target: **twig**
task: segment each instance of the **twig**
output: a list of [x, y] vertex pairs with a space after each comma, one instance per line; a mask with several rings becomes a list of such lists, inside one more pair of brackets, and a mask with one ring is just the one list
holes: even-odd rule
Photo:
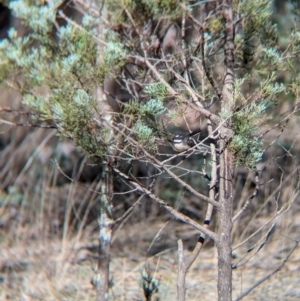
[[111, 167], [114, 172], [115, 173], [122, 178], [126, 180], [128, 184], [134, 186], [136, 189], [155, 201], [162, 207], [172, 214], [176, 219], [188, 224], [199, 231], [204, 233], [214, 241], [216, 242], [217, 241], [217, 237], [215, 233], [211, 231], [200, 225], [188, 217], [181, 213], [176, 210], [163, 201], [163, 200], [156, 196], [147, 189], [143, 187], [134, 181], [128, 176], [123, 173], [119, 170], [117, 168]]
[[281, 263], [280, 265], [279, 265], [273, 270], [269, 273], [264, 276], [260, 279], [253, 285], [250, 287], [244, 292], [237, 297], [234, 301], [236, 301], [240, 300], [250, 293], [253, 290], [262, 283], [268, 279], [276, 273], [283, 267], [299, 244], [299, 241], [296, 241], [295, 245]]
[[296, 192], [294, 196], [292, 198], [290, 202], [285, 204], [273, 217], [256, 231], [247, 238], [242, 242], [232, 248], [233, 251], [243, 245], [258, 233], [264, 228], [268, 225], [273, 221], [275, 221], [272, 223], [275, 223], [280, 219], [283, 214], [287, 212], [294, 201], [295, 201], [299, 194], [299, 192]]
[[57, 126], [55, 125], [42, 125], [38, 124], [22, 123], [16, 123], [8, 121], [1, 119], [0, 120], [0, 124], [3, 123], [1, 124], [6, 124], [12, 126], [28, 127], [39, 128], [56, 129], [57, 129]]
[[[135, 140], [128, 136], [126, 136], [126, 138], [129, 142], [138, 147], [141, 148], [145, 155], [154, 162], [155, 165], [162, 169], [174, 179], [181, 185], [193, 194], [198, 197], [202, 200], [213, 205], [214, 207], [219, 208], [219, 203], [214, 200], [212, 200], [206, 196], [202, 194], [197, 191], [191, 186], [185, 182], [181, 179], [174, 173], [161, 162], [148, 152], [135, 141]], [[118, 127], [111, 124], [107, 124], [112, 127], [122, 135], [125, 137], [125, 134], [121, 132], [119, 128]], [[124, 127], [126, 126], [122, 125], [120, 126]]]
[[255, 184], [256, 184], [254, 192], [248, 197], [248, 199], [244, 205], [238, 213], [233, 217], [232, 222], [234, 223], [242, 214], [247, 208], [251, 201], [257, 196], [259, 189], [259, 180], [258, 175], [259, 177], [258, 171], [256, 171], [255, 180]]

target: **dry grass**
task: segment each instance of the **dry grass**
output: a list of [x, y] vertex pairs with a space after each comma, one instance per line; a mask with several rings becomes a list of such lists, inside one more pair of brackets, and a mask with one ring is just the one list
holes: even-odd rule
[[[95, 292], [90, 282], [93, 275], [93, 267], [96, 263], [96, 254], [82, 247], [82, 244], [93, 245], [96, 234], [92, 234], [90, 239], [78, 244], [74, 243], [74, 239], [68, 239], [64, 247], [62, 240], [57, 237], [44, 239], [17, 240], [13, 242], [3, 241], [1, 245], [1, 300], [95, 300]], [[111, 300], [144, 300], [141, 285], [141, 274], [145, 267], [152, 272], [153, 277], [160, 282], [158, 295], [161, 300], [176, 300], [176, 293], [177, 255], [174, 249], [168, 250], [147, 259], [139, 253], [138, 249], [125, 256], [119, 256], [117, 248], [112, 251], [111, 274], [113, 278], [113, 285], [111, 291]], [[300, 249], [298, 249], [282, 270], [260, 286], [243, 300], [299, 300], [300, 294], [300, 279], [299, 275], [300, 263]], [[193, 265], [187, 276], [187, 300], [217, 300], [217, 289], [216, 250], [211, 247], [204, 249], [197, 260]], [[280, 263], [284, 255], [284, 248], [290, 245], [287, 239], [286, 245], [282, 245], [282, 240], [274, 240], [260, 251], [247, 265], [234, 271], [234, 297]], [[147, 229], [148, 224], [143, 227], [137, 225], [141, 231]], [[145, 245], [149, 245], [150, 241], [143, 240]]]

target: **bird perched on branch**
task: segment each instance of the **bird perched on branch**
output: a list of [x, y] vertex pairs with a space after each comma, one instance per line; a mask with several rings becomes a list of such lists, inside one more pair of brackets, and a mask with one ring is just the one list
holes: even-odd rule
[[170, 141], [169, 139], [169, 141], [176, 152], [181, 152], [186, 151], [196, 145], [195, 141], [190, 135], [178, 134], [174, 136], [173, 137]]
[[198, 142], [199, 144], [200, 132], [199, 130], [194, 132], [186, 134], [178, 134], [174, 135], [171, 139], [168, 139], [173, 149], [177, 152], [183, 152], [188, 150], [195, 146]]
[[[183, 152], [188, 150], [196, 146], [197, 145], [195, 149], [199, 151], [204, 152], [208, 151], [208, 145], [206, 144], [212, 143], [216, 143], [216, 141], [212, 138], [208, 138], [204, 139], [205, 144], [200, 143], [200, 131], [196, 131], [198, 132], [194, 132], [187, 134], [178, 134], [174, 135], [171, 139], [168, 139], [173, 149], [177, 152]], [[199, 148], [198, 146], [199, 143]]]

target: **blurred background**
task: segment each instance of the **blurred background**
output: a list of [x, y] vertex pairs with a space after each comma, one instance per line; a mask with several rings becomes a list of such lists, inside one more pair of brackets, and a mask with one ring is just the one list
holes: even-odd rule
[[[90, 160], [69, 141], [57, 136], [55, 130], [29, 127], [29, 111], [22, 106], [20, 96], [3, 85], [0, 90], [0, 300], [94, 300], [95, 296], [92, 280], [97, 259], [97, 223], [101, 163]], [[259, 193], [251, 202], [247, 210], [234, 225], [233, 232], [234, 245], [238, 245], [252, 233], [257, 232], [248, 242], [233, 251], [234, 261], [242, 266], [234, 271], [234, 296], [239, 293], [281, 262], [299, 237], [300, 225], [300, 202], [297, 193], [299, 177], [299, 115], [295, 114], [286, 124], [271, 131], [266, 135], [265, 142], [268, 150], [258, 167], [261, 171], [259, 181]], [[158, 285], [156, 300], [175, 300], [176, 286], [177, 240], [182, 238], [186, 252], [192, 250], [200, 234], [186, 225], [173, 220], [164, 210], [147, 198], [143, 198], [128, 217], [114, 227], [111, 270], [112, 280], [112, 300], [145, 300], [142, 287], [147, 278], [145, 274], [150, 273]], [[300, 251], [298, 247], [286, 265], [275, 275], [252, 292], [245, 300], [300, 300]], [[203, 250], [187, 276], [187, 300], [215, 300], [217, 296], [216, 249], [208, 239]], [[155, 184], [154, 189], [160, 197], [182, 212], [200, 223], [204, 220], [206, 206], [167, 177], [163, 176]], [[242, 167], [234, 167], [236, 213], [253, 193], [256, 186], [254, 173]], [[136, 193], [124, 193], [126, 188], [122, 182], [115, 180], [114, 218], [120, 217], [141, 196]], [[0, 4], [0, 37], [4, 38], [10, 25], [22, 27], [4, 6]], [[205, 195], [208, 191], [207, 180], [189, 173], [184, 178]], [[273, 117], [273, 123], [294, 106], [294, 101], [283, 97]], [[202, 158], [193, 155], [183, 163], [186, 169], [201, 170], [204, 163]], [[139, 177], [146, 177], [149, 173], [148, 165], [134, 164], [133, 173]], [[275, 1], [277, 12], [276, 18], [285, 20], [285, 1]], [[267, 241], [259, 252], [249, 250], [268, 233], [268, 229], [272, 229]], [[282, 214], [273, 228], [269, 222], [282, 208]], [[211, 229], [216, 228], [216, 216], [212, 220]], [[267, 130], [268, 126], [262, 125], [261, 132]]]

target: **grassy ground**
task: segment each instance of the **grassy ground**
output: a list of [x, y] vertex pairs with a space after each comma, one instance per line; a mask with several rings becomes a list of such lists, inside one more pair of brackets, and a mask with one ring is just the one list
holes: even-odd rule
[[[1, 249], [0, 300], [95, 300], [95, 291], [91, 282], [97, 257], [95, 250], [97, 244], [95, 232], [88, 233], [83, 240], [79, 242], [74, 233], [63, 240], [57, 236], [51, 237], [29, 237], [31, 229], [27, 228], [19, 228], [18, 232], [10, 233], [1, 231]], [[111, 300], [147, 300], [143, 297], [142, 278], [146, 269], [158, 283], [158, 292], [154, 295], [163, 300], [176, 300], [177, 253], [175, 247], [165, 250], [154, 256], [148, 257], [141, 252], [151, 244], [154, 234], [141, 240], [141, 235], [136, 236], [137, 241], [131, 240], [135, 232], [149, 234], [149, 228], [154, 222], [125, 226], [118, 234], [123, 239], [115, 238], [116, 247], [112, 248], [111, 274], [113, 284], [111, 290]], [[235, 297], [281, 263], [293, 242], [275, 233], [273, 239], [265, 246], [243, 266], [234, 270], [233, 294]], [[300, 251], [298, 247], [293, 254], [287, 264], [276, 274], [262, 284], [242, 300], [300, 300]], [[207, 246], [203, 250], [187, 275], [187, 300], [217, 300], [217, 262], [215, 247]], [[172, 228], [176, 230], [178, 237], [185, 235], [185, 226], [173, 223]], [[169, 229], [160, 234], [165, 241], [175, 238], [166, 233]], [[152, 230], [162, 229], [163, 224], [157, 220]], [[235, 257], [234, 261], [241, 259], [244, 252], [234, 252]], [[124, 240], [125, 233], [130, 233], [129, 238]]]

